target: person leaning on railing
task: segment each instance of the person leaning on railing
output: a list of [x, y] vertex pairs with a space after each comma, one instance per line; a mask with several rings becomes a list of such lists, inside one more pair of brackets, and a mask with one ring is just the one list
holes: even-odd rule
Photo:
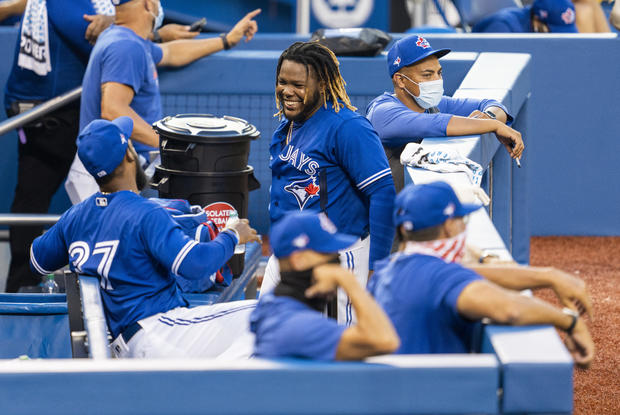
[[[405, 187], [396, 198], [393, 217], [399, 243], [398, 251], [389, 258], [378, 263], [376, 272], [369, 284], [369, 290], [391, 319], [401, 340], [401, 346], [395, 353], [466, 353], [472, 351], [476, 323], [486, 317], [496, 323], [516, 326], [549, 324], [567, 333], [566, 344], [575, 362], [582, 367], [588, 367], [594, 356], [594, 344], [582, 315], [591, 313], [591, 301], [584, 282], [575, 277], [557, 270], [503, 265], [478, 266], [475, 270], [466, 268], [460, 264], [465, 250], [466, 231], [465, 218], [482, 206], [461, 203], [450, 185], [443, 181]], [[552, 287], [565, 308], [559, 309], [542, 300], [521, 295], [519, 290]]]
[[454, 98], [444, 95], [442, 67], [438, 59], [449, 53], [449, 49], [434, 50], [426, 39], [414, 34], [398, 41], [389, 50], [387, 59], [388, 69], [394, 88], [394, 93], [386, 92], [373, 100], [368, 106], [366, 115], [379, 135], [389, 161], [397, 192], [404, 186], [403, 168], [400, 162], [400, 155], [406, 144], [413, 142], [421, 142], [424, 137], [456, 136], [494, 133], [512, 157], [519, 159], [524, 149], [521, 133], [507, 126], [513, 121], [505, 106], [493, 99]]

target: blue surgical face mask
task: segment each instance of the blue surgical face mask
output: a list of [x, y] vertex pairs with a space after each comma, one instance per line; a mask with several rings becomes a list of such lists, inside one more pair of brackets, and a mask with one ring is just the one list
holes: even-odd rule
[[155, 14], [151, 12], [151, 13], [155, 20], [154, 19], [153, 26], [153, 31], [154, 31], [161, 27], [164, 17], [164, 11], [161, 4], [161, 0], [158, 3], [158, 13], [156, 16]]
[[418, 105], [424, 109], [435, 107], [439, 104], [443, 96], [444, 91], [443, 86], [443, 79], [418, 83], [412, 80], [404, 74], [398, 74], [419, 86], [419, 96], [414, 95], [406, 88], [403, 89], [415, 100]]

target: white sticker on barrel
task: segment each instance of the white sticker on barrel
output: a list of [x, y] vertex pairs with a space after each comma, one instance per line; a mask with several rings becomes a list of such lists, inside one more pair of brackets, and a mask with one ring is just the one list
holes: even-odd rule
[[211, 221], [213, 221], [220, 231], [225, 227], [226, 223], [229, 219], [230, 213], [236, 210], [233, 206], [226, 202], [216, 202], [208, 205], [204, 208], [204, 210]]

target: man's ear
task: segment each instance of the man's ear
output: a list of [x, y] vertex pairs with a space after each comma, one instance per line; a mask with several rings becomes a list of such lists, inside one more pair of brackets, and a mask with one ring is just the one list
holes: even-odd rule
[[126, 151], [125, 156], [126, 161], [130, 163], [138, 161], [135, 154], [129, 146]]
[[145, 9], [149, 12], [153, 12], [153, 13], [157, 14], [157, 10], [153, 11], [152, 9], [151, 11], [151, 7], [153, 7], [153, 1], [151, 0], [142, 0], [144, 1], [144, 5]]
[[392, 80], [394, 87], [403, 88], [404, 88], [404, 84], [401, 77], [398, 73], [396, 73], [392, 76]]

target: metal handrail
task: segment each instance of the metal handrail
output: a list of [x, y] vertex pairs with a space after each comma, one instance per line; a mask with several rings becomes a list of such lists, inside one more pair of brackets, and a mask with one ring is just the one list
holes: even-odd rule
[[25, 112], [14, 116], [0, 123], [0, 136], [42, 117], [53, 111], [70, 103], [80, 98], [82, 91], [82, 87], [80, 86], [63, 94], [42, 103]]
[[52, 225], [56, 223], [60, 219], [61, 215], [47, 214], [0, 214], [0, 226], [23, 226], [46, 225]]

